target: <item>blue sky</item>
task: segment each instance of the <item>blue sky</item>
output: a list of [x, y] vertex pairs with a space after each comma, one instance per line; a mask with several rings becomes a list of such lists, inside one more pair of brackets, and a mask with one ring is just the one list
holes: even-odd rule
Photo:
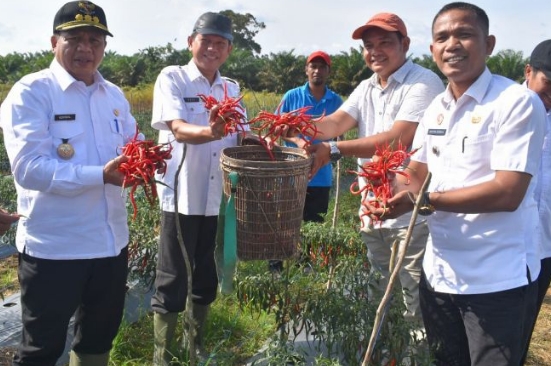
[[[360, 43], [351, 39], [352, 31], [378, 12], [393, 12], [399, 15], [405, 22], [412, 40], [411, 53], [415, 56], [429, 54], [430, 26], [436, 12], [450, 1], [428, 0], [387, 0], [378, 2], [362, 0], [199, 0], [194, 1], [174, 0], [97, 0], [98, 4], [105, 10], [109, 27], [115, 38], [109, 38], [107, 49], [125, 55], [130, 55], [150, 46], [163, 46], [170, 42], [177, 49], [186, 48], [186, 40], [197, 17], [205, 11], [218, 11], [229, 9], [239, 13], [251, 13], [257, 20], [265, 23], [266, 28], [257, 35], [256, 40], [262, 47], [262, 54], [294, 50], [295, 54], [306, 55], [315, 50], [322, 49], [331, 54], [335, 54], [359, 47]], [[505, 49], [521, 50], [526, 58], [540, 41], [551, 38], [551, 0], [479, 0], [471, 1], [484, 9], [490, 17], [490, 32], [498, 37], [495, 52]], [[49, 49], [54, 14], [67, 0], [0, 0], [0, 55], [16, 52], [35, 52]]]

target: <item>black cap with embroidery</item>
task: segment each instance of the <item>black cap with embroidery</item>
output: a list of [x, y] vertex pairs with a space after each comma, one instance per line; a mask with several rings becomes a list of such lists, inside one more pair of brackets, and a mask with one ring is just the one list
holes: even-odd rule
[[64, 30], [74, 29], [80, 27], [94, 27], [101, 30], [109, 36], [114, 36], [108, 31], [105, 13], [101, 7], [89, 1], [71, 1], [62, 6], [56, 14], [54, 19], [53, 28], [54, 34]]
[[200, 16], [196, 22], [193, 29], [192, 33], [207, 34], [211, 34], [220, 36], [227, 39], [231, 42], [233, 40], [232, 29], [232, 23], [230, 18], [226, 16], [219, 13], [207, 12]]
[[529, 65], [538, 70], [543, 72], [547, 79], [551, 80], [551, 39], [542, 42], [537, 45], [533, 51], [530, 58]]

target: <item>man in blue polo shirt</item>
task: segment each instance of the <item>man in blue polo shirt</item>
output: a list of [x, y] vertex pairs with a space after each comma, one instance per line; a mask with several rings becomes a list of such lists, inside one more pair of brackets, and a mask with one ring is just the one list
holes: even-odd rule
[[[315, 51], [307, 58], [305, 70], [308, 80], [304, 85], [290, 90], [285, 93], [278, 109], [277, 113], [287, 113], [305, 107], [311, 107], [306, 113], [315, 117], [331, 114], [339, 108], [342, 103], [342, 98], [337, 94], [328, 88], [326, 84], [330, 74], [331, 60], [328, 54], [322, 51]], [[331, 164], [326, 164], [313, 176], [308, 185], [303, 216], [304, 221], [323, 222], [328, 206], [333, 173]], [[305, 141], [298, 135], [285, 141], [286, 146], [303, 148]], [[270, 260], [270, 270], [279, 272], [282, 268], [282, 262], [278, 260]], [[323, 140], [314, 139], [313, 144], [318, 143]]]

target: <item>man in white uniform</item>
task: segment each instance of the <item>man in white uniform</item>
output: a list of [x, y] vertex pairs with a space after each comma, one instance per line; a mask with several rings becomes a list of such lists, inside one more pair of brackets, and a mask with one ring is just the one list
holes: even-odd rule
[[129, 104], [118, 87], [104, 79], [97, 70], [103, 58], [109, 32], [103, 9], [88, 1], [72, 1], [62, 6], [55, 16], [51, 44], [55, 57], [49, 68], [26, 76], [14, 85], [0, 108], [0, 121], [17, 191], [19, 222], [16, 237], [19, 260], [18, 274], [21, 288], [22, 338], [12, 364], [18, 366], [54, 366], [64, 349], [70, 317], [75, 314], [75, 333], [70, 359], [70, 366], [104, 366], [108, 364], [110, 350], [122, 319], [126, 289], [128, 229], [125, 196], [120, 194], [124, 175], [118, 171], [118, 164], [126, 158], [117, 156], [117, 151], [135, 136], [136, 123], [130, 112]]
[[427, 216], [431, 235], [423, 262], [423, 276], [419, 286], [422, 313], [428, 340], [437, 366], [505, 366], [518, 365], [536, 313], [537, 278], [540, 270], [537, 240], [538, 213], [534, 193], [544, 134], [545, 110], [538, 96], [511, 80], [490, 73], [485, 62], [495, 46], [495, 37], [489, 34], [489, 21], [485, 11], [474, 5], [460, 2], [445, 5], [433, 19], [431, 51], [436, 64], [449, 81], [448, 89], [436, 98], [427, 109], [416, 133], [414, 145], [422, 148], [412, 156], [408, 169], [411, 176], [409, 184], [399, 175], [395, 195], [384, 209], [371, 207], [372, 214], [385, 217], [395, 217], [411, 210], [421, 186], [430, 171], [432, 176], [428, 191], [423, 194], [419, 212]]

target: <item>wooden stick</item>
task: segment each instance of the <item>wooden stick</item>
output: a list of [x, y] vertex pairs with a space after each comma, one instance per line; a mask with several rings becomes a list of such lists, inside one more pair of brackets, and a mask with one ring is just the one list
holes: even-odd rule
[[[340, 201], [340, 177], [341, 173], [340, 168], [340, 159], [336, 164], [336, 168], [335, 191], [335, 197], [333, 214], [332, 221], [332, 231], [336, 228], [338, 216]], [[332, 284], [332, 280], [335, 276], [336, 266], [333, 262], [329, 270], [328, 280], [326, 286], [327, 291], [331, 288]]]
[[417, 197], [412, 214], [405, 240], [400, 244], [398, 252], [398, 257], [392, 271], [383, 297], [377, 309], [376, 315], [368, 347], [363, 361], [362, 366], [368, 366], [379, 334], [386, 311], [388, 309], [387, 304], [389, 303], [396, 278], [401, 267], [411, 238], [418, 214], [419, 207], [423, 194], [427, 188], [431, 178], [431, 173], [429, 172], [426, 177]]
[[[335, 189], [335, 200], [332, 221], [332, 226], [333, 230], [336, 227], [339, 210], [340, 200], [340, 185], [341, 167], [340, 160], [338, 160], [336, 164], [336, 168]], [[341, 140], [337, 137], [337, 141]]]

